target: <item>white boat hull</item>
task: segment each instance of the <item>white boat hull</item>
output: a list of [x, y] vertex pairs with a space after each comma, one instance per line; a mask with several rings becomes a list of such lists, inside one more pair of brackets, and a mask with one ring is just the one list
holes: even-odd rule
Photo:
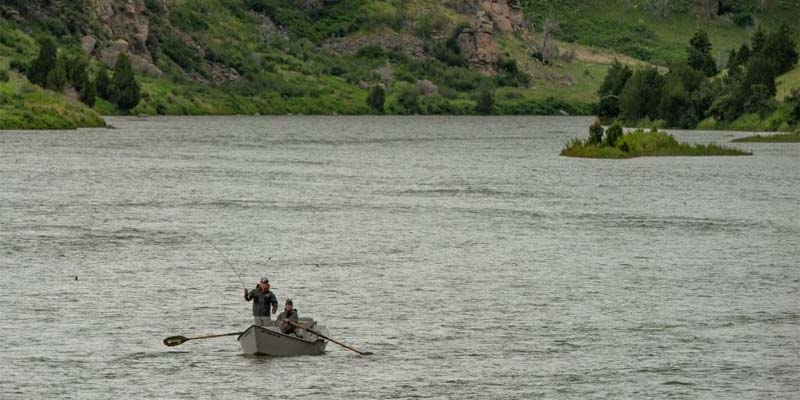
[[[300, 331], [300, 335], [292, 334], [283, 334], [277, 326], [264, 326], [252, 325], [238, 337], [243, 353], [249, 355], [289, 356], [308, 355], [316, 355], [324, 353], [327, 342], [317, 336], [304, 331]], [[316, 326], [314, 330], [319, 330], [321, 334], [325, 334], [322, 330], [328, 331], [324, 327]]]

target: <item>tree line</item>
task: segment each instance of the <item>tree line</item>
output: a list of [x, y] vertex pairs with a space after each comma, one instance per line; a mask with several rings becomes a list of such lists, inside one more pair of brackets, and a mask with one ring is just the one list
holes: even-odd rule
[[752, 37], [749, 46], [746, 42], [739, 49], [730, 51], [725, 71], [720, 71], [711, 54], [712, 46], [706, 33], [700, 28], [688, 43], [686, 60], [669, 66], [667, 73], [661, 73], [657, 68], [651, 67], [635, 70], [616, 61], [611, 66], [598, 92], [599, 100], [596, 106], [596, 114], [606, 123], [618, 119], [631, 123], [646, 119], [664, 121], [668, 127], [694, 128], [707, 117], [722, 122], [731, 122], [746, 114], [758, 114], [762, 119], [781, 106], [791, 108], [788, 123], [792, 125], [800, 123], [800, 93], [796, 91], [781, 105], [774, 98], [777, 92], [776, 77], [791, 70], [798, 63], [798, 51], [790, 29], [784, 26], [776, 31], [768, 33], [759, 28]]
[[82, 54], [70, 55], [59, 52], [53, 40], [48, 37], [40, 42], [40, 50], [38, 56], [25, 71], [29, 81], [47, 89], [60, 92], [68, 85], [76, 90], [81, 101], [91, 107], [95, 104], [96, 96], [116, 104], [120, 109], [126, 111], [135, 107], [140, 101], [140, 87], [135, 78], [129, 57], [123, 53], [118, 56], [110, 76], [107, 67], [101, 63], [94, 74], [94, 78], [90, 79], [90, 60]]

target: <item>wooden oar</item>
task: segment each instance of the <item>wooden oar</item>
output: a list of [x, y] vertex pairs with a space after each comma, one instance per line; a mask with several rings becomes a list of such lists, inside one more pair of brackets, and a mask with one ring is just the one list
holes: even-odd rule
[[162, 342], [167, 346], [176, 346], [182, 344], [187, 341], [193, 340], [213, 338], [220, 337], [238, 335], [242, 334], [244, 332], [232, 332], [234, 333], [219, 334], [211, 335], [196, 337], [187, 337], [179, 335], [165, 338]]
[[332, 342], [345, 348], [355, 352], [361, 355], [371, 355], [375, 353], [370, 352], [363, 352], [335, 340], [303, 326], [303, 325], [294, 322], [290, 320], [284, 320], [291, 325], [297, 328], [305, 330], [315, 335]]

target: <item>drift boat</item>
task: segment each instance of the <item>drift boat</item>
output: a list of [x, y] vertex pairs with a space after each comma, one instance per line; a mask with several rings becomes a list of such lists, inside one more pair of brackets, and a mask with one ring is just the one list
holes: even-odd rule
[[281, 333], [280, 327], [276, 325], [252, 325], [237, 337], [244, 354], [251, 355], [287, 356], [310, 355], [324, 354], [327, 341], [321, 337], [308, 331], [311, 330], [325, 336], [330, 336], [327, 327], [318, 324], [311, 318], [302, 318], [296, 323], [307, 329], [295, 329], [295, 333], [285, 334]]

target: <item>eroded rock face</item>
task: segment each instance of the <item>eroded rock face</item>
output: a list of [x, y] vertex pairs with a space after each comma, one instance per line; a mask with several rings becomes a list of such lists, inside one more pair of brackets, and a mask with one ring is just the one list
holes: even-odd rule
[[519, 0], [468, 0], [459, 11], [466, 11], [474, 15], [471, 28], [463, 31], [458, 38], [459, 48], [470, 66], [488, 75], [496, 74], [499, 58], [498, 50], [494, 42], [494, 36], [498, 34], [521, 33], [527, 33], [527, 27], [521, 5]]
[[109, 39], [114, 40], [123, 40], [129, 43], [131, 52], [152, 61], [146, 46], [147, 39], [149, 32], [149, 20], [146, 7], [143, 0], [86, 0], [94, 11], [97, 19], [100, 23]]
[[519, 0], [479, 0], [479, 8], [487, 14], [494, 23], [496, 30], [502, 33], [508, 33], [522, 31], [525, 29], [525, 21], [523, 11]]
[[470, 66], [479, 70], [485, 74], [490, 75], [497, 73], [496, 67], [499, 59], [498, 51], [493, 40], [493, 35], [494, 31], [493, 22], [484, 11], [480, 11], [476, 16], [471, 28], [466, 29], [462, 31], [458, 38], [458, 45], [465, 59]]

